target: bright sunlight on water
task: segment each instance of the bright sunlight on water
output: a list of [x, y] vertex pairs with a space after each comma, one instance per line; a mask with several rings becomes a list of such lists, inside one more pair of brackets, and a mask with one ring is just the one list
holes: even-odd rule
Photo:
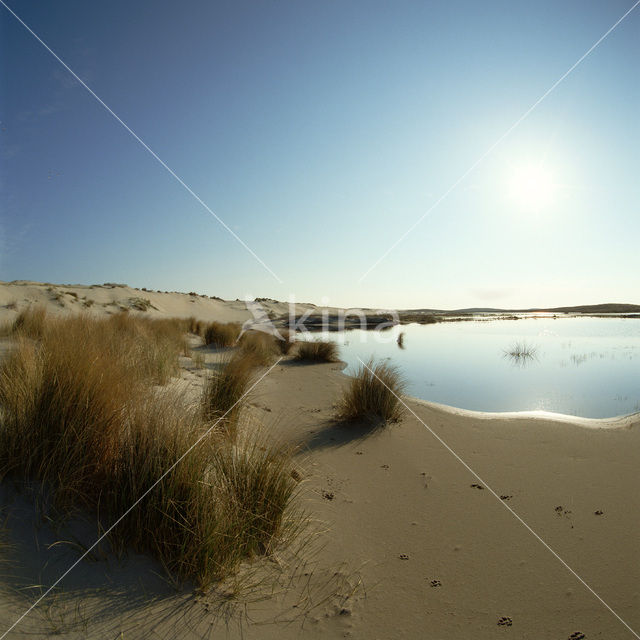
[[[423, 399], [465, 409], [485, 411], [510, 411], [541, 410], [593, 418], [612, 417], [640, 411], [640, 319], [573, 317], [567, 318], [528, 318], [516, 320], [450, 322], [431, 325], [405, 325], [383, 332], [353, 331], [323, 334], [323, 338], [338, 341], [341, 346], [341, 358], [349, 364], [346, 373], [352, 373], [362, 360], [387, 358], [399, 366], [407, 381], [407, 394]], [[404, 332], [404, 348], [399, 347], [396, 339]]]

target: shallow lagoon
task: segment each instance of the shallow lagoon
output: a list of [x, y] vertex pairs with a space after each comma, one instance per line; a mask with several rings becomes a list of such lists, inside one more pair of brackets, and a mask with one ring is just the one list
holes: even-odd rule
[[[541, 315], [517, 320], [488, 320], [400, 326], [383, 332], [358, 330], [322, 334], [323, 338], [337, 341], [341, 346], [341, 358], [348, 363], [347, 373], [352, 373], [362, 360], [387, 358], [399, 366], [407, 381], [407, 393], [422, 399], [466, 409], [485, 411], [511, 411], [540, 410], [596, 418], [619, 416], [640, 411], [640, 318], [553, 317]], [[505, 353], [518, 341], [536, 349], [534, 358], [512, 358]], [[404, 349], [400, 348], [395, 340], [404, 331]]]

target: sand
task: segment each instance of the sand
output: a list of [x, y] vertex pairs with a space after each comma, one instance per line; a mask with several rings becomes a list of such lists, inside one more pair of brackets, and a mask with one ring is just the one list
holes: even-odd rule
[[[63, 638], [304, 638], [547, 639], [622, 639], [638, 637], [616, 616], [640, 633], [640, 502], [638, 480], [640, 464], [640, 415], [616, 420], [589, 420], [540, 414], [487, 414], [463, 411], [411, 399], [403, 421], [376, 431], [339, 427], [332, 420], [333, 406], [347, 380], [340, 364], [304, 365], [285, 359], [260, 384], [252, 398], [252, 411], [276, 437], [300, 445], [298, 460], [304, 475], [298, 502], [312, 521], [299, 546], [280, 551], [275, 558], [246, 567], [240, 577], [256, 584], [230, 597], [231, 584], [199, 597], [187, 585], [175, 590], [155, 563], [143, 556], [99, 557], [84, 562], [7, 637], [41, 637], [55, 630]], [[56, 530], [48, 524], [34, 521], [30, 501], [4, 488], [14, 502], [6, 533], [13, 547], [5, 553], [15, 564], [1, 573], [0, 635], [35, 598], [39, 589], [15, 592], [23, 584], [49, 584], [79, 556], [72, 543], [46, 548], [71, 529], [80, 540], [91, 540], [91, 525], [79, 523]], [[159, 313], [204, 308], [219, 319], [235, 319], [240, 308], [207, 298], [194, 303], [148, 294]], [[205, 376], [185, 357], [181, 385], [195, 393]], [[92, 289], [96, 302], [108, 301], [114, 290]], [[23, 285], [28, 295], [42, 295], [43, 285]], [[214, 350], [201, 348], [209, 362], [217, 357]], [[0, 285], [0, 295], [5, 296], [8, 285]]]
[[[184, 318], [192, 316], [202, 321], [242, 322], [252, 317], [243, 300], [228, 301], [201, 295], [191, 295], [187, 293], [147, 291], [130, 287], [123, 284], [89, 285], [60, 285], [27, 281], [16, 281], [9, 283], [0, 281], [0, 321], [11, 320], [25, 307], [34, 304], [44, 305], [51, 314], [63, 314], [84, 312], [99, 316], [113, 314], [125, 309], [134, 314], [144, 313], [152, 317], [175, 317]], [[280, 315], [288, 312], [286, 303], [265, 300], [261, 302], [265, 311]], [[302, 304], [299, 309], [306, 310], [314, 306]]]

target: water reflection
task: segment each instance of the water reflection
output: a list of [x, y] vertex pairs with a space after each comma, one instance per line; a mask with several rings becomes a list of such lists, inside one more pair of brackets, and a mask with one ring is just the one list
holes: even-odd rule
[[537, 361], [537, 353], [538, 349], [535, 345], [527, 343], [526, 341], [519, 341], [513, 343], [510, 347], [503, 352], [503, 357], [507, 358], [511, 363], [514, 366], [518, 368], [524, 368]]
[[609, 417], [632, 413], [640, 407], [640, 319], [561, 317], [524, 318], [516, 322], [505, 320], [400, 326], [376, 336], [374, 332], [355, 331], [323, 334], [322, 338], [338, 341], [342, 358], [349, 366], [346, 373], [355, 370], [361, 360], [389, 358], [400, 367], [408, 381], [407, 393], [420, 398], [461, 408], [484, 411], [506, 411], [543, 410], [589, 417]]

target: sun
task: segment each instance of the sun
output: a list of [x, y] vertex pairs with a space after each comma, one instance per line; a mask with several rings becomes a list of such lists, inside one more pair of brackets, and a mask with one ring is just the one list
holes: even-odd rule
[[540, 212], [549, 207], [555, 200], [557, 188], [553, 173], [548, 169], [540, 165], [530, 164], [516, 167], [512, 170], [509, 178], [508, 191], [509, 198], [522, 210], [532, 212]]

